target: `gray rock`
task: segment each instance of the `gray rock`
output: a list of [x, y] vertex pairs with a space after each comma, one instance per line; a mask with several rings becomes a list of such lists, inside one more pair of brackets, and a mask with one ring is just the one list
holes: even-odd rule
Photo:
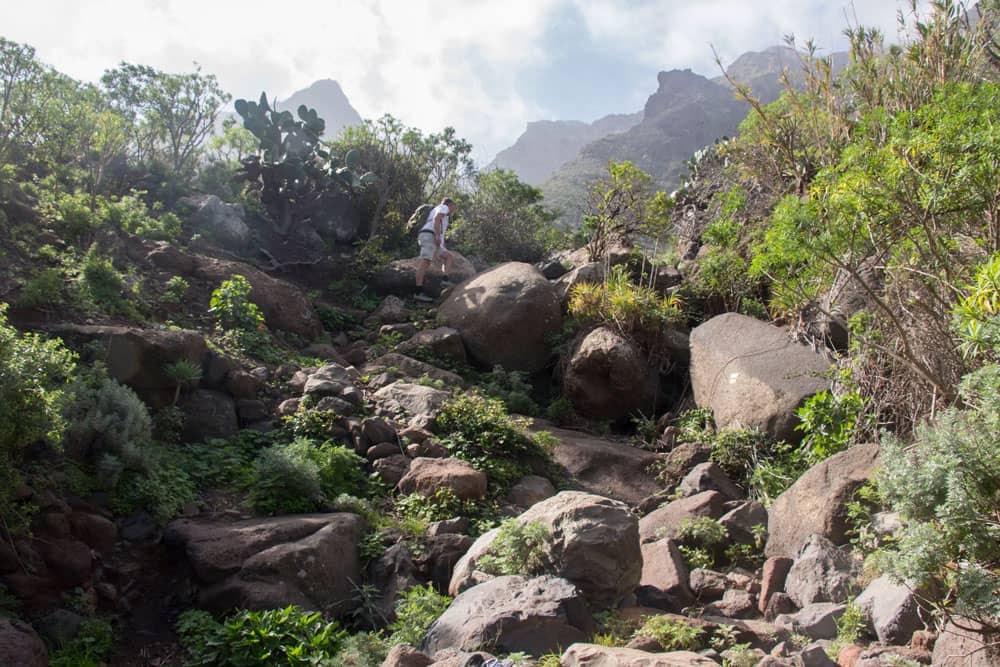
[[378, 459], [372, 465], [374, 472], [385, 482], [393, 486], [399, 483], [405, 475], [409, 468], [411, 460], [407, 456], [400, 454]]
[[229, 395], [211, 390], [199, 389], [184, 397], [177, 406], [186, 414], [181, 437], [184, 442], [199, 442], [212, 438], [227, 438], [235, 434], [240, 428], [235, 403]]
[[871, 582], [865, 590], [854, 601], [861, 609], [874, 632], [880, 641], [887, 644], [901, 645], [909, 643], [914, 632], [924, 628], [917, 596], [910, 587], [895, 583], [885, 575]]
[[842, 550], [820, 535], [812, 535], [796, 557], [786, 579], [785, 590], [799, 608], [817, 602], [833, 602], [838, 603], [846, 601], [860, 568], [858, 562], [854, 559], [849, 551]]
[[[642, 570], [642, 557], [639, 546], [637, 521], [624, 504], [602, 497], [576, 491], [566, 491], [535, 505], [516, 518], [522, 524], [538, 521], [548, 529], [553, 538], [546, 555], [554, 573], [576, 584], [595, 608], [606, 608], [619, 602], [634, 590], [640, 579]], [[456, 567], [449, 589], [453, 595], [481, 580], [482, 573], [476, 572], [476, 561], [488, 550], [497, 532], [491, 531], [480, 537]]]
[[759, 428], [775, 438], [795, 442], [801, 439], [801, 434], [793, 430], [797, 423], [795, 411], [805, 399], [827, 387], [829, 383], [819, 376], [829, 368], [830, 362], [807, 346], [792, 341], [786, 331], [750, 317], [729, 312], [713, 318], [693, 330], [690, 337], [691, 355], [691, 382], [697, 406], [711, 408], [718, 428]]
[[195, 211], [191, 216], [191, 221], [197, 230], [203, 232], [219, 245], [227, 249], [239, 252], [245, 249], [250, 239], [250, 229], [245, 221], [245, 215], [242, 205], [226, 203], [215, 195], [203, 195], [205, 196], [185, 198], [187, 202], [195, 207]]
[[407, 472], [397, 485], [401, 493], [407, 494], [418, 493], [429, 497], [442, 489], [450, 489], [460, 500], [480, 500], [486, 496], [487, 486], [487, 478], [486, 474], [473, 468], [471, 464], [456, 458], [430, 458], [423, 457], [413, 459]]
[[676, 651], [665, 653], [655, 653], [629, 648], [606, 647], [594, 644], [579, 643], [571, 645], [562, 656], [561, 663], [562, 667], [718, 667], [719, 662], [690, 651]]
[[596, 630], [596, 625], [579, 590], [570, 581], [550, 576], [531, 578], [516, 575], [500, 577], [468, 589], [456, 597], [444, 614], [435, 621], [428, 632], [424, 647], [429, 653], [450, 647], [468, 651], [486, 648], [505, 653], [521, 651], [535, 655], [541, 655], [584, 640]]
[[0, 664], [22, 667], [47, 667], [49, 663], [49, 658], [44, 642], [27, 623], [14, 619], [0, 618]]
[[489, 367], [498, 364], [509, 370], [538, 371], [547, 364], [551, 355], [548, 337], [562, 329], [562, 315], [558, 297], [549, 282], [532, 265], [513, 262], [500, 265], [455, 287], [439, 307], [438, 314], [447, 324], [460, 332], [468, 352], [473, 359]]
[[701, 600], [716, 600], [721, 598], [725, 593], [729, 583], [725, 575], [711, 570], [698, 568], [691, 571], [690, 576], [690, 586], [695, 595]]
[[415, 332], [410, 338], [397, 346], [399, 352], [405, 354], [421, 348], [431, 351], [436, 357], [463, 365], [467, 364], [467, 355], [461, 336], [457, 330], [449, 327], [441, 327]]
[[817, 533], [838, 545], [847, 543], [847, 524], [846, 506], [852, 499], [855, 491], [870, 479], [879, 461], [879, 447], [873, 443], [852, 447], [821, 462], [802, 475], [791, 487], [781, 494], [769, 510], [768, 537], [765, 553], [768, 557], [774, 556], [793, 557], [811, 535]]
[[655, 587], [682, 604], [689, 604], [694, 601], [694, 594], [691, 589], [690, 574], [682, 556], [674, 540], [665, 539], [655, 542], [643, 544], [641, 548], [642, 558], [642, 573], [640, 585]]
[[816, 642], [806, 647], [800, 652], [799, 657], [802, 663], [803, 667], [837, 667], [837, 662], [831, 659], [826, 651], [826, 643]]
[[934, 646], [932, 664], [936, 667], [994, 667], [1000, 663], [1000, 651], [996, 644], [996, 636], [987, 636], [982, 630], [983, 626], [979, 623], [965, 618], [958, 618], [961, 628], [953, 622], [948, 622], [940, 634]]
[[60, 646], [76, 637], [82, 624], [86, 619], [81, 615], [66, 609], [56, 609], [36, 622], [35, 627], [40, 635], [54, 646]]
[[442, 407], [452, 396], [449, 392], [421, 385], [401, 382], [395, 382], [373, 393], [371, 400], [378, 414], [389, 417], [404, 416], [424, 416], [432, 418], [436, 417]]
[[682, 479], [677, 489], [681, 495], [686, 497], [707, 491], [716, 491], [720, 493], [728, 500], [736, 500], [741, 498], [745, 495], [743, 491], [733, 483], [719, 466], [712, 462], [705, 462], [697, 465]]
[[528, 475], [515, 484], [507, 494], [507, 501], [516, 507], [526, 509], [556, 494], [556, 489], [548, 479], [535, 475]]
[[716, 491], [707, 491], [674, 501], [652, 512], [641, 519], [639, 523], [640, 540], [645, 543], [665, 538], [676, 539], [682, 520], [702, 517], [719, 518], [724, 512], [724, 496]]
[[[847, 605], [835, 603], [823, 602], [807, 605], [794, 614], [780, 614], [774, 621], [775, 625], [793, 632], [802, 633], [814, 639], [834, 639], [837, 635], [836, 621], [844, 614]], [[779, 596], [772, 597], [772, 602]]]

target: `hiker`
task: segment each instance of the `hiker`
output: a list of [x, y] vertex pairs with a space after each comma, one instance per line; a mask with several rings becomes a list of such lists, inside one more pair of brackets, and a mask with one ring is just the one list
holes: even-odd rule
[[434, 297], [424, 292], [424, 280], [427, 271], [433, 261], [443, 260], [442, 270], [445, 274], [444, 285], [448, 285], [447, 277], [452, 265], [453, 255], [445, 247], [445, 236], [450, 218], [458, 208], [452, 199], [445, 197], [441, 203], [429, 212], [426, 221], [417, 235], [418, 243], [420, 248], [419, 261], [416, 271], [416, 283], [417, 293], [414, 298], [421, 301], [433, 301]]

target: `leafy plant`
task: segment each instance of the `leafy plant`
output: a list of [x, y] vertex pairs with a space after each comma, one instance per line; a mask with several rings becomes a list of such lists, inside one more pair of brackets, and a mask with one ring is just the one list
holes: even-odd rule
[[300, 437], [287, 444], [275, 445], [265, 450], [255, 462], [251, 480], [251, 501], [257, 511], [269, 514], [309, 512], [315, 510], [324, 499], [333, 498], [343, 493], [360, 496], [366, 496], [368, 479], [363, 470], [364, 461], [346, 447]]
[[211, 295], [209, 312], [214, 314], [217, 322], [222, 329], [235, 329], [245, 331], [254, 331], [264, 326], [264, 317], [257, 305], [250, 300], [251, 284], [244, 276], [237, 274], [230, 279], [222, 282], [220, 286]]
[[176, 385], [173, 405], [177, 404], [182, 388], [196, 383], [202, 378], [202, 370], [200, 365], [186, 359], [179, 359], [165, 366], [164, 372]]
[[685, 518], [679, 525], [677, 535], [678, 548], [692, 567], [710, 568], [715, 566], [716, 559], [729, 539], [728, 530], [716, 520], [709, 517]]
[[519, 574], [533, 576], [543, 573], [549, 565], [547, 554], [552, 538], [550, 531], [540, 522], [521, 523], [512, 518], [503, 522], [487, 553], [477, 560], [477, 568], [489, 574], [499, 576]]
[[431, 585], [412, 587], [403, 592], [395, 605], [396, 621], [389, 626], [390, 633], [389, 642], [392, 646], [405, 644], [415, 647], [420, 647], [432, 623], [445, 612], [452, 599], [437, 593]]
[[111, 651], [114, 641], [114, 631], [111, 625], [106, 621], [98, 619], [89, 619], [82, 623], [75, 637], [53, 651], [49, 656], [49, 666], [54, 667], [99, 667], [104, 664]]
[[227, 617], [223, 623], [215, 623], [203, 612], [189, 611], [182, 615], [178, 630], [188, 654], [187, 664], [193, 667], [246, 667], [250, 665], [266, 664], [284, 667], [307, 667], [335, 658], [347, 635], [336, 621], [326, 622], [318, 612], [307, 612], [294, 605], [285, 608], [259, 611], [239, 611]]
[[50, 267], [39, 270], [21, 289], [18, 304], [29, 307], [43, 307], [53, 305], [57, 305], [62, 302], [64, 290], [64, 273], [60, 268]]
[[856, 433], [863, 431], [866, 423], [871, 421], [865, 414], [866, 402], [855, 390], [837, 394], [824, 390], [807, 399], [796, 412], [800, 422], [794, 429], [804, 433], [802, 446], [809, 464], [814, 465], [834, 454], [846, 449], [853, 443]]
[[178, 304], [182, 303], [189, 287], [189, 283], [183, 277], [174, 275], [170, 278], [165, 285], [164, 291], [161, 297], [161, 302], [169, 304]]
[[648, 637], [656, 640], [665, 651], [676, 651], [685, 650], [696, 651], [703, 648], [702, 638], [703, 630], [681, 620], [676, 620], [664, 615], [655, 615], [646, 619], [642, 626], [635, 633], [635, 637]]
[[849, 599], [843, 614], [835, 620], [837, 631], [837, 636], [826, 649], [828, 654], [835, 659], [842, 648], [848, 645], [857, 643], [865, 636], [867, 624], [862, 608], [853, 601]]

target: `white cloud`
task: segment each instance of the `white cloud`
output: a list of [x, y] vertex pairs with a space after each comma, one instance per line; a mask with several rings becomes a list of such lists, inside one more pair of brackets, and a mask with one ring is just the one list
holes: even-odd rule
[[[639, 66], [661, 69], [689, 67], [706, 74], [714, 74], [709, 44], [714, 44], [727, 62], [743, 52], [772, 45], [790, 31], [801, 37], [816, 36], [821, 46], [827, 46], [845, 25], [843, 0], [698, 0], [454, 0], [301, 0], [285, 3], [257, 0], [45, 0], [0, 0], [5, 6], [2, 36], [35, 46], [41, 59], [73, 77], [92, 81], [122, 60], [170, 71], [190, 71], [195, 60], [235, 96], [257, 96], [262, 89], [281, 99], [321, 78], [336, 78], [363, 117], [376, 117], [387, 112], [428, 132], [450, 125], [475, 144], [477, 158], [487, 161], [496, 151], [512, 143], [528, 121], [547, 116], [538, 103], [519, 94], [519, 76], [548, 62], [550, 45], [544, 42], [547, 27], [561, 13], [575, 6], [581, 13], [595, 41], [619, 50]], [[860, 21], [892, 28], [896, 2], [865, 0], [856, 12]]]

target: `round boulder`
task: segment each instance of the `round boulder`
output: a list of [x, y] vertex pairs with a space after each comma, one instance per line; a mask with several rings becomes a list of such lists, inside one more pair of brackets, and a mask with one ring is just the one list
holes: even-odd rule
[[579, 339], [573, 348], [563, 378], [563, 393], [580, 413], [594, 419], [618, 420], [637, 412], [652, 413], [657, 396], [658, 374], [641, 352], [637, 346], [620, 334], [605, 327], [598, 327]]
[[533, 372], [541, 369], [549, 362], [550, 348], [546, 338], [562, 329], [562, 318], [558, 296], [553, 287], [537, 269], [529, 264], [512, 262], [500, 265], [456, 287], [439, 307], [438, 313], [447, 324], [459, 331], [470, 355], [475, 361], [491, 367], [498, 364], [506, 369]]
[[[565, 491], [538, 503], [517, 517], [516, 521], [522, 525], [537, 521], [548, 529], [552, 541], [547, 547], [546, 559], [551, 565], [553, 573], [577, 585], [595, 609], [612, 607], [633, 591], [640, 581], [642, 566], [642, 557], [639, 544], [638, 521], [625, 504], [603, 497], [577, 491]], [[454, 595], [483, 580], [487, 575], [476, 570], [477, 560], [487, 553], [498, 531], [494, 530], [481, 536], [457, 565], [449, 587], [450, 593]]]

